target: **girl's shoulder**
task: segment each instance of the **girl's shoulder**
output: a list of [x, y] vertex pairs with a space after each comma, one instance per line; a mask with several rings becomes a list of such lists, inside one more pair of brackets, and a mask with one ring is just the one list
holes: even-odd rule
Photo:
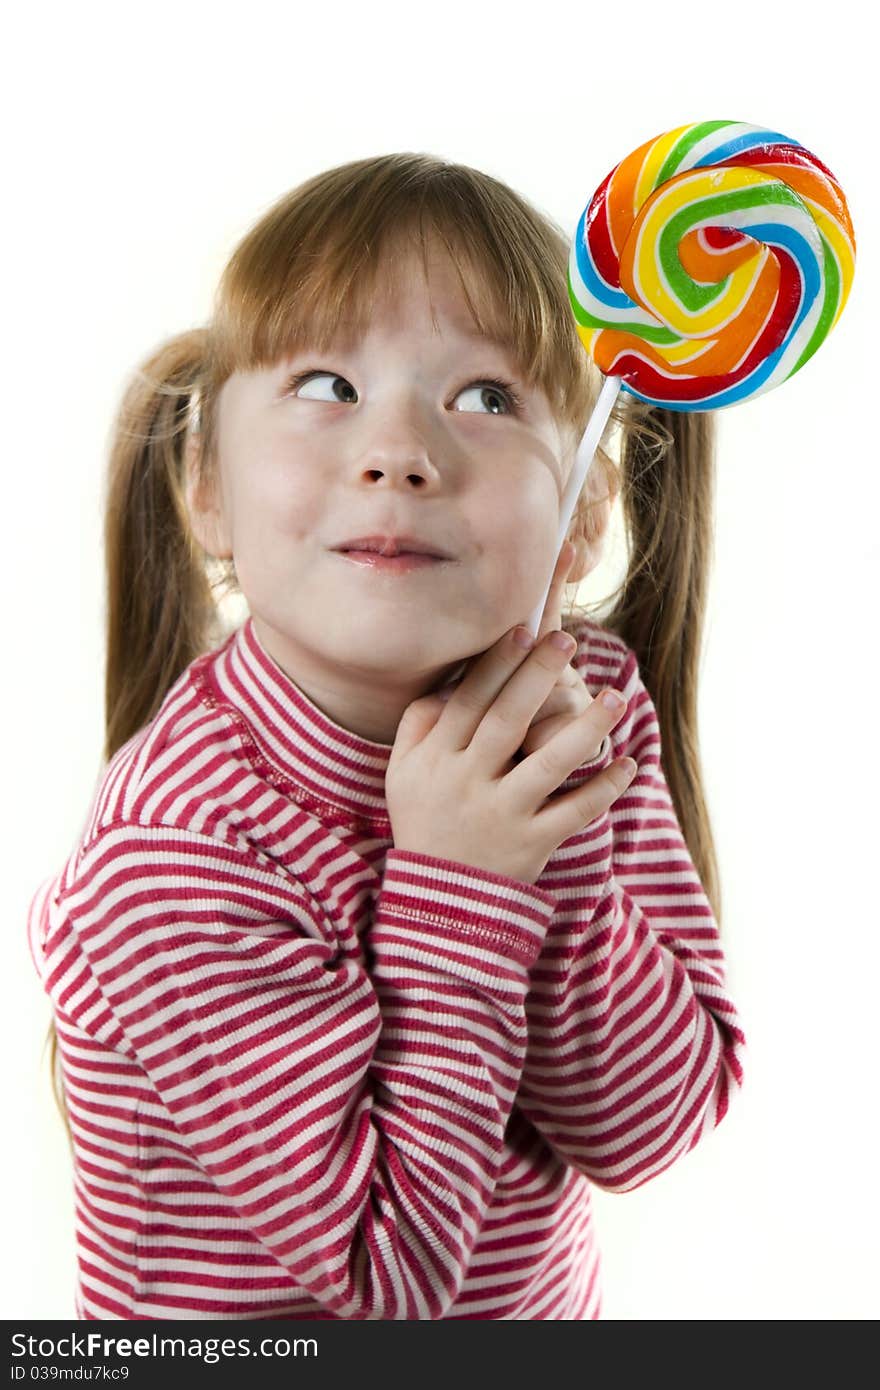
[[219, 779], [219, 767], [242, 763], [240, 735], [225, 710], [204, 698], [203, 667], [217, 655], [213, 650], [196, 658], [171, 685], [155, 715], [119, 748], [102, 767], [79, 840], [79, 852], [111, 826], [122, 823], [178, 825], [180, 829], [189, 828], [187, 822], [199, 804], [204, 815], [204, 805], [196, 794]]

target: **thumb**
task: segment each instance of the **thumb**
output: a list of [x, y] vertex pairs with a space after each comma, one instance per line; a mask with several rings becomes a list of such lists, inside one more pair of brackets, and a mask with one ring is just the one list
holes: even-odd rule
[[419, 743], [434, 726], [444, 709], [444, 703], [438, 691], [416, 699], [405, 707], [398, 724], [393, 746], [394, 752], [405, 752]]

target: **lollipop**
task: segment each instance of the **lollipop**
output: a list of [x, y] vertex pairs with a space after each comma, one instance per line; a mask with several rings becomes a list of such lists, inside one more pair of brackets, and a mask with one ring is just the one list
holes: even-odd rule
[[[788, 379], [814, 354], [839, 318], [850, 290], [854, 267], [855, 236], [844, 195], [833, 174], [803, 146], [780, 133], [736, 122], [714, 121], [680, 127], [644, 144], [611, 170], [579, 218], [569, 260], [569, 295], [579, 337], [607, 379], [579, 447], [562, 504], [557, 554], [565, 539], [576, 502], [618, 392], [623, 390], [653, 405], [676, 411], [702, 411], [724, 407], [755, 397]], [[536, 636], [550, 581], [528, 625]]]

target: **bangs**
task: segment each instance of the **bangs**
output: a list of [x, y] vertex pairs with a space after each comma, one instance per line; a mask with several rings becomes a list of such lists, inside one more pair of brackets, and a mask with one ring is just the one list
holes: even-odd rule
[[432, 247], [442, 247], [455, 268], [476, 332], [505, 349], [529, 386], [544, 391], [555, 413], [576, 429], [584, 427], [600, 382], [576, 333], [567, 290], [568, 243], [562, 232], [502, 184], [477, 171], [419, 155], [393, 155], [362, 161], [323, 173], [290, 193], [263, 218], [234, 251], [218, 286], [206, 388], [215, 391], [230, 374], [267, 368], [302, 350], [327, 351], [331, 345], [359, 339], [367, 330], [377, 297], [394, 292], [418, 252], [429, 285], [428, 258]]

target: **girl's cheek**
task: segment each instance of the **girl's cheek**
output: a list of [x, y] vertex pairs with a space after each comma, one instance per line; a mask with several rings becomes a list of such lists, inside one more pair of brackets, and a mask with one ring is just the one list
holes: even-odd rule
[[319, 484], [319, 470], [305, 468], [276, 455], [257, 460], [247, 479], [247, 494], [254, 509], [269, 513], [275, 524], [288, 531], [292, 524], [304, 530], [315, 520], [326, 497], [326, 489]]

